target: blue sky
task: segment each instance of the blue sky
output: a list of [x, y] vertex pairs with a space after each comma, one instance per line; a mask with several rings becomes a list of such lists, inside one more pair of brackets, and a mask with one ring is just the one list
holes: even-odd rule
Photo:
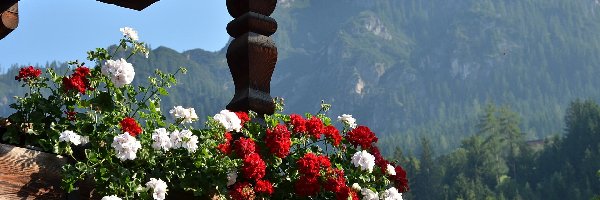
[[122, 36], [118, 28], [129, 26], [139, 31], [140, 40], [150, 44], [153, 49], [160, 46], [166, 46], [181, 52], [189, 49], [200, 48], [211, 51], [222, 49], [229, 38], [225, 29], [227, 23], [232, 19], [228, 14], [223, 0], [161, 0], [141, 12], [91, 0], [20, 0], [19, 7], [20, 23], [18, 28], [0, 42], [0, 72], [14, 64], [27, 65], [44, 64], [49, 61], [85, 60], [87, 51], [99, 47], [106, 47], [117, 42]]

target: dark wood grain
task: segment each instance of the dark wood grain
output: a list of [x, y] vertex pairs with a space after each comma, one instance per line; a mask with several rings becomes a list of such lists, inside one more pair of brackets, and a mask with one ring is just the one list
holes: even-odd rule
[[235, 38], [230, 44], [227, 51], [227, 62], [234, 81], [235, 89], [235, 93], [233, 98], [226, 108], [233, 111], [247, 111], [251, 110], [257, 112], [261, 118], [264, 114], [273, 114], [275, 109], [274, 103], [270, 94], [270, 82], [277, 63], [278, 53], [275, 42], [269, 37], [277, 31], [277, 23], [275, 19], [269, 17], [276, 8], [277, 0], [226, 0], [228, 10], [231, 16], [236, 18], [227, 25], [227, 30], [230, 35]]
[[246, 33], [251, 32], [257, 33], [266, 36], [270, 36], [276, 32], [277, 28], [277, 22], [273, 18], [260, 14], [252, 12], [249, 12], [241, 16], [228, 23], [227, 27], [227, 31], [230, 36], [236, 38]]
[[12, 32], [13, 30], [17, 28], [19, 22], [18, 11], [18, 2], [12, 1], [8, 1], [0, 3], [0, 39], [2, 39]]
[[237, 18], [248, 12], [253, 12], [268, 16], [272, 14], [276, 8], [277, 0], [226, 0], [226, 3], [228, 11], [232, 17]]
[[136, 10], [140, 11], [148, 7], [154, 3], [160, 1], [158, 0], [97, 0], [100, 2], [116, 5], [122, 7]]

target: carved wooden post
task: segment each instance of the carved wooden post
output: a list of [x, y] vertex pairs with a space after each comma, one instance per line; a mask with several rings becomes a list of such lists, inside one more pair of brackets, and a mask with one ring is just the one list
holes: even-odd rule
[[235, 18], [227, 26], [227, 31], [231, 36], [235, 38], [230, 44], [227, 51], [227, 60], [233, 79], [235, 87], [235, 94], [231, 102], [227, 105], [227, 109], [234, 111], [246, 111], [251, 110], [256, 112], [261, 116], [264, 114], [273, 114], [275, 108], [274, 103], [270, 94], [270, 82], [277, 60], [278, 55], [277, 48], [273, 40], [269, 37], [277, 31], [277, 23], [274, 18], [269, 17], [276, 8], [277, 0], [226, 0], [227, 8], [231, 16]]
[[18, 15], [18, 1], [16, 0], [3, 0], [0, 4], [0, 39], [2, 39], [12, 32], [13, 30], [17, 28], [19, 20]]
[[152, 4], [160, 0], [97, 0], [104, 3], [113, 4], [119, 6], [136, 10], [140, 11], [146, 8]]

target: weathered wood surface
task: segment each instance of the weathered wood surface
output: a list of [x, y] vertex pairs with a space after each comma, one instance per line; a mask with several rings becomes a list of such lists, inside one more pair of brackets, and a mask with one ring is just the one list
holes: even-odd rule
[[0, 199], [66, 199], [68, 195], [60, 188], [61, 178], [61, 167], [68, 161], [56, 155], [17, 147], [0, 143]]
[[12, 32], [13, 30], [17, 28], [19, 22], [18, 11], [18, 1], [12, 0], [3, 0], [0, 4], [0, 39], [2, 39]]
[[154, 3], [160, 1], [158, 0], [97, 0], [100, 2], [116, 5], [122, 7], [136, 10], [140, 11], [148, 7]]

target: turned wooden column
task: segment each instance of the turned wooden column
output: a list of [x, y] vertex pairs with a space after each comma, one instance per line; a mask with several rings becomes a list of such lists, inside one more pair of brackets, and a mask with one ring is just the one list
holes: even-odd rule
[[256, 112], [261, 116], [264, 114], [273, 114], [275, 108], [274, 103], [270, 94], [270, 82], [277, 60], [278, 53], [277, 48], [273, 40], [269, 37], [277, 31], [277, 23], [274, 18], [269, 17], [276, 8], [277, 0], [226, 0], [226, 4], [230, 15], [235, 18], [227, 26], [227, 33], [235, 39], [230, 44], [227, 51], [227, 61], [235, 86], [235, 93], [233, 98], [226, 108], [233, 111], [246, 111], [251, 110]]
[[2, 0], [0, 3], [0, 39], [2, 39], [12, 32], [13, 30], [17, 28], [19, 20], [18, 15], [18, 1], [16, 0]]
[[122, 7], [136, 10], [140, 11], [146, 8], [159, 0], [96, 0], [104, 3], [113, 4]]

